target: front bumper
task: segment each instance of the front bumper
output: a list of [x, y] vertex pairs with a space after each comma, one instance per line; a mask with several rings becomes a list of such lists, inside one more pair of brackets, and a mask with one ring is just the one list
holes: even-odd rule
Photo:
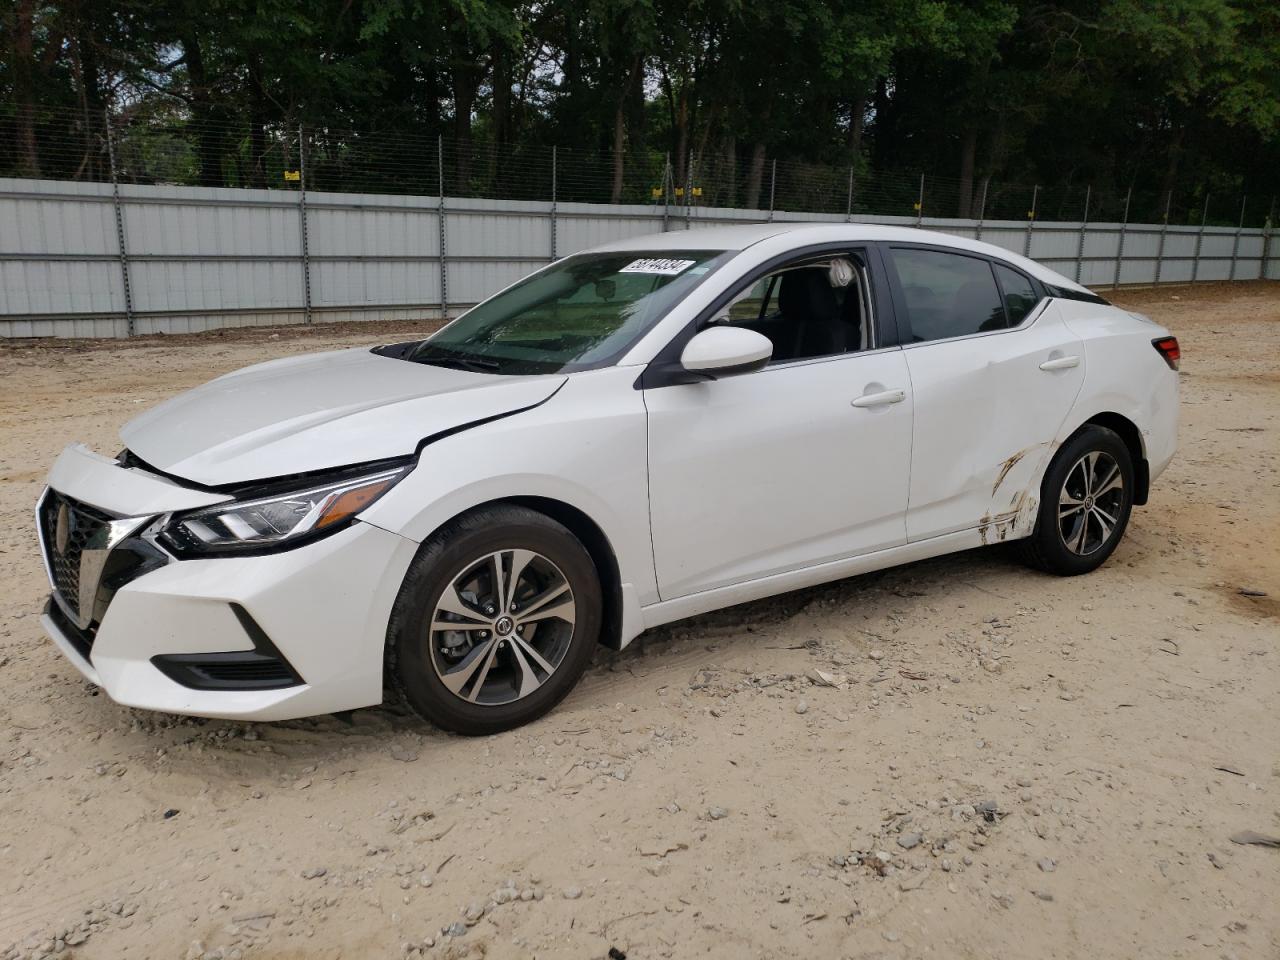
[[[99, 591], [94, 621], [85, 627], [72, 621], [67, 603], [51, 604], [41, 621], [45, 630], [81, 673], [121, 704], [181, 714], [249, 720], [278, 720], [358, 708], [381, 702], [385, 636], [391, 608], [417, 544], [393, 533], [359, 522], [331, 536], [293, 550], [255, 556], [168, 561], [117, 587], [104, 605]], [[76, 446], [65, 451], [50, 476], [51, 490], [115, 516], [147, 520], [136, 528], [144, 538], [153, 518], [222, 496], [185, 488], [140, 470], [126, 469]], [[271, 658], [285, 665], [272, 675]], [[221, 665], [201, 673], [207, 663]]]

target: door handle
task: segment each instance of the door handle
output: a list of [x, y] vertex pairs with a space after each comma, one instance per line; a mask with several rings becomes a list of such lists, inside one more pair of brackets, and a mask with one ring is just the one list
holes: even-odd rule
[[1039, 364], [1039, 369], [1046, 371], [1053, 371], [1073, 368], [1078, 366], [1080, 362], [1079, 356], [1072, 355], [1059, 357], [1047, 360]]
[[905, 390], [895, 389], [869, 394], [865, 394], [851, 401], [852, 406], [858, 408], [868, 408], [882, 406], [902, 402], [906, 395]]

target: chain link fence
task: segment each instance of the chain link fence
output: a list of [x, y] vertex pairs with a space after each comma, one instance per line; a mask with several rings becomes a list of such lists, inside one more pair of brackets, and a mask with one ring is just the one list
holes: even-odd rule
[[[1244, 196], [1224, 190], [1172, 191], [1137, 181], [1130, 187], [1019, 184], [988, 178], [960, 179], [801, 162], [768, 156], [689, 151], [681, 158], [650, 150], [623, 153], [528, 143], [499, 144], [420, 134], [365, 132], [319, 125], [253, 127], [234, 120], [197, 121], [181, 113], [112, 116], [72, 113], [43, 119], [34, 156], [20, 156], [13, 137], [0, 141], [0, 267], [0, 336], [117, 335], [241, 324], [383, 317], [446, 316], [556, 256], [622, 236], [700, 225], [768, 220], [871, 221], [931, 227], [987, 240], [1044, 262], [1084, 283], [1111, 285], [1277, 276], [1271, 245], [1276, 195]], [[423, 280], [429, 263], [436, 279]]]
[[497, 143], [401, 131], [361, 131], [338, 125], [251, 125], [239, 119], [194, 120], [187, 112], [153, 107], [146, 112], [108, 116], [71, 111], [46, 110], [36, 128], [37, 156], [22, 158], [16, 138], [0, 138], [0, 176], [79, 181], [298, 190], [304, 165], [309, 190], [336, 192], [578, 202], [802, 211], [830, 214], [1008, 220], [1136, 222], [1262, 228], [1275, 218], [1280, 181], [1247, 197], [1238, 188], [1206, 184], [1176, 189], [1162, 188], [1155, 175], [1118, 186], [1102, 184], [1034, 184], [979, 177], [967, 181], [915, 171], [872, 170], [861, 164], [834, 166], [737, 151], [733, 156], [711, 150], [690, 150], [682, 157], [651, 150], [608, 151], [527, 142]]

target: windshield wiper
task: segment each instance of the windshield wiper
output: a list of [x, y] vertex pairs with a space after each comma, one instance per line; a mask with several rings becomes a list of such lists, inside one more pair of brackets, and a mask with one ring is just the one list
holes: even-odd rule
[[494, 360], [470, 357], [465, 357], [441, 352], [424, 356], [420, 355], [412, 358], [417, 362], [440, 366], [471, 370], [488, 371], [498, 370], [502, 364]]

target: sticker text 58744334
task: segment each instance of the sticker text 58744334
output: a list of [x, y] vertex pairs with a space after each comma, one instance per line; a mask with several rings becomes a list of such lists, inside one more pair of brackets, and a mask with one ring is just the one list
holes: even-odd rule
[[620, 270], [621, 273], [641, 273], [674, 276], [693, 266], [696, 260], [663, 258], [646, 258], [635, 260]]

